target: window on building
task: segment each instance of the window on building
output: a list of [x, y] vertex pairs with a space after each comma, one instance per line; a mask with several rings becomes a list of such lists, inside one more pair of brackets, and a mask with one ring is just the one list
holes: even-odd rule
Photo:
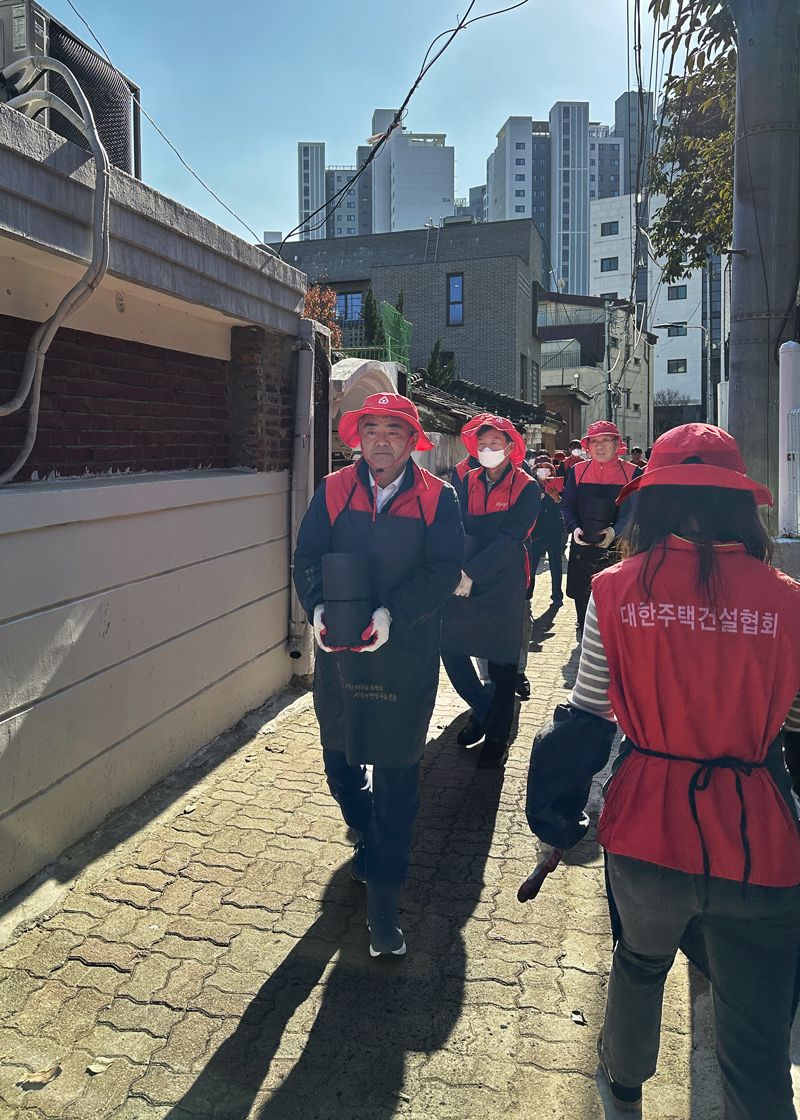
[[515, 177], [515, 181], [518, 182], [524, 182], [525, 180], [525, 175], [523, 174], [516, 174]]
[[353, 214], [348, 214], [347, 217], [348, 222], [355, 222], [357, 217]]
[[596, 145], [595, 143], [591, 143], [590, 146], [590, 150], [595, 151], [596, 149]]
[[518, 213], [524, 213], [526, 209], [524, 205], [515, 205], [515, 212]]
[[668, 287], [668, 301], [683, 300], [687, 298], [687, 285], [683, 284], [681, 285], [673, 285]]
[[355, 201], [350, 201], [346, 204], [348, 208], [355, 208], [356, 204]]
[[525, 196], [525, 190], [523, 189], [521, 190], [515, 190], [515, 197], [520, 198], [524, 198]]
[[518, 166], [524, 166], [526, 162], [524, 158], [516, 158], [515, 161], [515, 165]]
[[687, 335], [687, 327], [686, 323], [676, 323], [668, 327], [668, 337], [683, 337]]
[[595, 166], [596, 164], [596, 159], [592, 158], [591, 160], [590, 158], [590, 166]]
[[619, 235], [619, 221], [611, 221], [609, 222], [601, 223], [601, 236], [605, 237], [606, 236]]
[[635, 403], [632, 405], [632, 409], [634, 413], [640, 413], [641, 411], [641, 407], [640, 403]]
[[521, 353], [520, 356], [520, 399], [526, 401], [530, 399], [529, 395], [528, 374], [528, 355]]
[[363, 293], [359, 292], [353, 292], [349, 293], [338, 293], [336, 299], [337, 315], [337, 319], [342, 322], [347, 322], [360, 319], [362, 310], [363, 297]]
[[447, 296], [448, 300], [447, 319], [447, 325], [463, 325], [463, 273], [447, 275]]
[[348, 228], [346, 232], [347, 232], [347, 235], [356, 235], [358, 231], [352, 228]]
[[617, 271], [619, 268], [619, 260], [617, 256], [612, 257], [601, 258], [600, 264], [601, 268], [601, 272], [606, 272]]
[[591, 174], [590, 176], [590, 180], [591, 182], [595, 182], [596, 180], [596, 176], [595, 174]]
[[515, 149], [518, 150], [525, 150], [526, 145], [525, 142], [515, 142]]
[[667, 374], [687, 374], [687, 359], [683, 358], [681, 359], [676, 359], [668, 360], [667, 365]]
[[592, 190], [588, 193], [590, 194], [590, 198], [595, 198], [596, 196], [596, 191], [594, 190]]
[[304, 184], [310, 183], [309, 182], [309, 173], [304, 171], [303, 176], [303, 180]]

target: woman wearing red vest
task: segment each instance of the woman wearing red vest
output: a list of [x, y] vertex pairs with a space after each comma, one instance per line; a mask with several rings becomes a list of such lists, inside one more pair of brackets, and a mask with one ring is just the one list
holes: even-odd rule
[[720, 428], [693, 423], [669, 431], [656, 442], [644, 473], [625, 487], [618, 500], [638, 494], [631, 524], [631, 557], [596, 576], [588, 608], [578, 675], [569, 710], [557, 711], [554, 724], [534, 744], [527, 819], [544, 844], [571, 845], [584, 824], [564, 811], [569, 780], [574, 792], [591, 771], [603, 768], [603, 752], [588, 759], [605, 735], [607, 759], [614, 718], [625, 734], [598, 828], [619, 923], [600, 1050], [601, 1064], [618, 1104], [638, 1109], [642, 1085], [656, 1070], [664, 983], [680, 943], [699, 930], [705, 941], [705, 966], [713, 988], [717, 1050], [723, 1078], [726, 1120], [788, 1120], [795, 1117], [790, 1076], [789, 1031], [796, 1000], [800, 939], [800, 834], [781, 751], [782, 735], [796, 741], [800, 722], [800, 584], [769, 566], [772, 544], [758, 516], [757, 504], [773, 504], [769, 491], [749, 478], [734, 439]]
[[[488, 415], [478, 429], [465, 426], [461, 436], [467, 451], [483, 465], [467, 473], [462, 485], [461, 508], [466, 537], [466, 548], [462, 579], [444, 612], [442, 630], [442, 661], [454, 688], [472, 709], [472, 717], [458, 738], [463, 746], [485, 741], [477, 764], [481, 769], [502, 767], [507, 758], [529, 571], [525, 544], [538, 515], [540, 492], [532, 477], [519, 467], [527, 452], [524, 441], [508, 419]], [[471, 658], [486, 658], [493, 689], [482, 685], [472, 663]]]

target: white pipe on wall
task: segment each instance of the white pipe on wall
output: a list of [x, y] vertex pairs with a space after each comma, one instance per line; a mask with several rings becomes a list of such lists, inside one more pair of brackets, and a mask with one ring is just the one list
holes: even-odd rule
[[783, 537], [790, 531], [795, 532], [794, 523], [794, 516], [790, 506], [788, 418], [791, 411], [800, 408], [800, 343], [788, 340], [779, 348], [779, 444], [778, 453], [779, 465], [778, 488], [778, 534]]

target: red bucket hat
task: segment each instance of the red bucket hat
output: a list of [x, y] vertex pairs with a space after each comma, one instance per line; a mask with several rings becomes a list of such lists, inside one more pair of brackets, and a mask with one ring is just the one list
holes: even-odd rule
[[581, 446], [588, 451], [589, 445], [589, 440], [592, 438], [609, 435], [621, 440], [621, 435], [616, 425], [609, 421], [601, 421], [594, 422], [588, 426], [586, 434], [581, 439]]
[[475, 458], [478, 458], [477, 437], [477, 431], [484, 426], [490, 427], [507, 436], [512, 441], [512, 450], [509, 458], [514, 466], [519, 466], [525, 458], [527, 449], [524, 439], [509, 420], [489, 413], [483, 413], [474, 417], [462, 428], [461, 439], [468, 453]]
[[745, 465], [735, 440], [729, 433], [718, 427], [702, 423], [691, 423], [671, 429], [656, 440], [643, 474], [626, 485], [618, 495], [617, 505], [641, 488], [655, 485], [702, 486], [751, 491], [758, 505], [774, 505], [772, 494], [765, 486], [747, 477]]
[[415, 451], [430, 451], [435, 446], [424, 433], [416, 406], [407, 397], [392, 393], [375, 393], [365, 398], [361, 408], [344, 413], [339, 420], [338, 433], [343, 442], [352, 448], [360, 445], [358, 425], [361, 418], [365, 416], [391, 417], [407, 422], [418, 435]]

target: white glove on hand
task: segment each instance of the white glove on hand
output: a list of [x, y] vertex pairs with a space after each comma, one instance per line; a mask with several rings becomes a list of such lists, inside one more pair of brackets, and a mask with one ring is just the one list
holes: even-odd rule
[[315, 639], [319, 648], [326, 652], [335, 652], [334, 648], [326, 645], [324, 638], [327, 633], [324, 620], [324, 608], [323, 604], [319, 604], [314, 608], [313, 619], [313, 627]]
[[453, 593], [456, 596], [463, 597], [467, 597], [470, 595], [473, 584], [473, 580], [462, 570], [460, 581]]
[[576, 528], [573, 532], [572, 537], [573, 541], [579, 545], [584, 545], [587, 543], [584, 538], [583, 532], [580, 528]]
[[385, 607], [379, 607], [373, 613], [370, 625], [362, 632], [362, 638], [366, 644], [355, 648], [354, 652], [374, 652], [388, 642], [391, 623], [391, 615]]
[[599, 547], [606, 549], [610, 547], [616, 536], [614, 528], [609, 526], [604, 530], [601, 538], [597, 543]]

